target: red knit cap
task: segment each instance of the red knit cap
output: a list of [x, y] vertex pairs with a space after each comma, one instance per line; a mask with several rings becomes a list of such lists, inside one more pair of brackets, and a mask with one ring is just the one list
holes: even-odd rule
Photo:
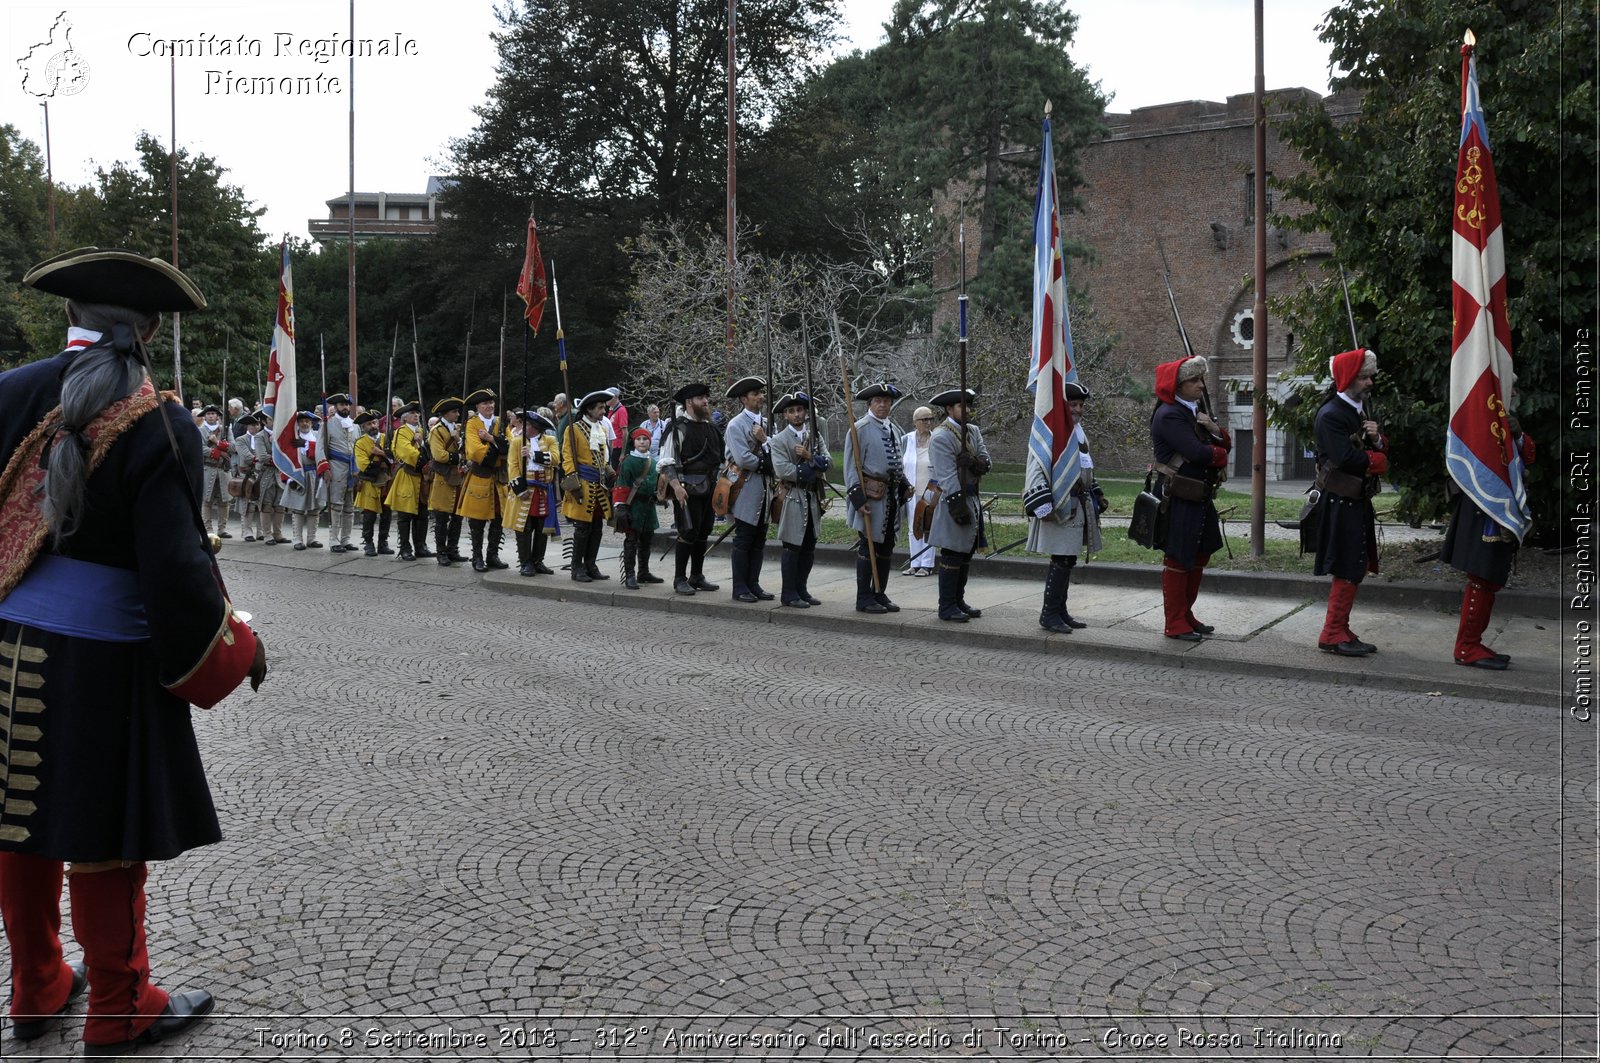
[[1330, 359], [1329, 366], [1336, 391], [1345, 392], [1354, 382], [1370, 358], [1372, 371], [1376, 371], [1376, 355], [1368, 349], [1356, 349], [1342, 353]]

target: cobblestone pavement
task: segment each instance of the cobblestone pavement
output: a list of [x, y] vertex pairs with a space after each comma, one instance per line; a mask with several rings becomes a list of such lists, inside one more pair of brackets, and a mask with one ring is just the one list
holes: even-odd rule
[[[275, 669], [265, 688], [196, 717], [227, 841], [151, 869], [151, 946], [160, 982], [215, 990], [219, 1013], [170, 1050], [187, 1058], [651, 1058], [1444, 1057], [1593, 1054], [1594, 1000], [1594, 736], [1551, 709], [1154, 667], [705, 618], [683, 632], [664, 614], [318, 572], [224, 563], [233, 596], [267, 638]], [[82, 1008], [36, 1047], [46, 1055], [75, 1052]]]

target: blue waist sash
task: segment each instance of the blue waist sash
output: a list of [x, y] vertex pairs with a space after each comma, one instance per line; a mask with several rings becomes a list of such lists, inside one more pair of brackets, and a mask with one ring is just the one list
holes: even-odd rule
[[16, 586], [0, 603], [0, 620], [9, 620], [63, 635], [112, 642], [142, 642], [152, 637], [136, 572], [52, 554], [41, 554]]

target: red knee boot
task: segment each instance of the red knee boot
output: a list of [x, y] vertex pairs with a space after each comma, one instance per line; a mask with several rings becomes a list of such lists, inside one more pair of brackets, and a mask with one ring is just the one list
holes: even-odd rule
[[1360, 641], [1350, 629], [1348, 621], [1359, 585], [1335, 575], [1330, 588], [1324, 626], [1319, 636], [1318, 647], [1321, 651], [1346, 656], [1365, 656], [1375, 652], [1377, 647]]
[[1509, 656], [1496, 653], [1482, 643], [1482, 636], [1492, 615], [1493, 606], [1498, 586], [1475, 576], [1469, 576], [1463, 595], [1454, 657], [1458, 664], [1502, 671], [1509, 665]]
[[145, 933], [145, 863], [136, 863], [128, 867], [69, 875], [68, 881], [72, 904], [72, 926], [85, 954], [90, 980], [89, 1011], [83, 1037], [87, 1046], [114, 1044], [130, 1041], [147, 1031], [168, 1005], [168, 994], [151, 983]]
[[1191, 629], [1201, 635], [1212, 635], [1215, 629], [1212, 625], [1202, 623], [1194, 615], [1193, 606], [1196, 601], [1210, 555], [1200, 555], [1196, 558], [1195, 565], [1187, 574], [1185, 618]]
[[1166, 637], [1188, 641], [1200, 641], [1202, 636], [1196, 631], [1188, 619], [1188, 590], [1191, 574], [1179, 566], [1169, 557], [1164, 563], [1162, 574], [1162, 584], [1164, 615], [1164, 633]]
[[28, 854], [0, 852], [0, 912], [11, 953], [11, 968], [13, 1036], [20, 1040], [31, 1040], [47, 1031], [48, 1019], [59, 1013], [84, 985], [80, 975], [64, 961], [59, 934], [61, 922], [60, 905], [63, 880], [63, 863]]

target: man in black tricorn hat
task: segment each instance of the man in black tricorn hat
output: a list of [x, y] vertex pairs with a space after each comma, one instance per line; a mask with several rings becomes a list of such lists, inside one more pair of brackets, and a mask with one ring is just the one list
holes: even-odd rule
[[765, 381], [753, 376], [736, 381], [727, 391], [727, 398], [739, 400], [743, 409], [729, 420], [724, 435], [725, 450], [730, 470], [736, 469], [739, 482], [729, 512], [734, 521], [732, 560], [732, 598], [737, 601], [751, 603], [773, 599], [774, 595], [761, 587], [759, 581], [769, 523], [769, 488], [772, 464], [761, 414], [765, 401]]
[[[211, 708], [248, 676], [255, 687], [266, 675], [265, 648], [231, 605], [209, 549], [199, 506], [202, 464], [199, 436], [189, 412], [155, 392], [145, 347], [159, 329], [161, 312], [203, 310], [206, 301], [186, 276], [168, 264], [127, 251], [84, 248], [46, 261], [24, 276], [24, 284], [67, 299], [68, 337], [64, 353], [0, 374], [0, 464], [0, 646], [9, 680], [0, 696], [7, 771], [0, 775], [0, 908], [11, 953], [13, 1039], [28, 1041], [42, 1036], [87, 984], [86, 1056], [118, 1055], [172, 1036], [212, 1010], [211, 994], [197, 990], [169, 995], [151, 982], [144, 926], [146, 865], [221, 839], [190, 719], [189, 704]], [[64, 871], [71, 897], [72, 927], [85, 962], [67, 963], [58, 934]]]
[[717, 591], [718, 585], [704, 578], [703, 566], [713, 519], [711, 502], [712, 482], [724, 456], [723, 437], [709, 416], [710, 386], [699, 382], [683, 386], [672, 398], [681, 409], [663, 431], [659, 462], [660, 474], [673, 498], [677, 533], [674, 592], [689, 596], [699, 591]]
[[[852, 444], [845, 463], [845, 482], [848, 495], [850, 527], [858, 532], [857, 555], [857, 611], [872, 614], [894, 613], [900, 610], [886, 594], [897, 530], [896, 520], [910, 492], [903, 471], [901, 446], [904, 434], [890, 418], [890, 412], [903, 393], [892, 383], [877, 382], [853, 396], [868, 403], [868, 411], [854, 426], [859, 453]], [[870, 527], [872, 544], [867, 541]]]

